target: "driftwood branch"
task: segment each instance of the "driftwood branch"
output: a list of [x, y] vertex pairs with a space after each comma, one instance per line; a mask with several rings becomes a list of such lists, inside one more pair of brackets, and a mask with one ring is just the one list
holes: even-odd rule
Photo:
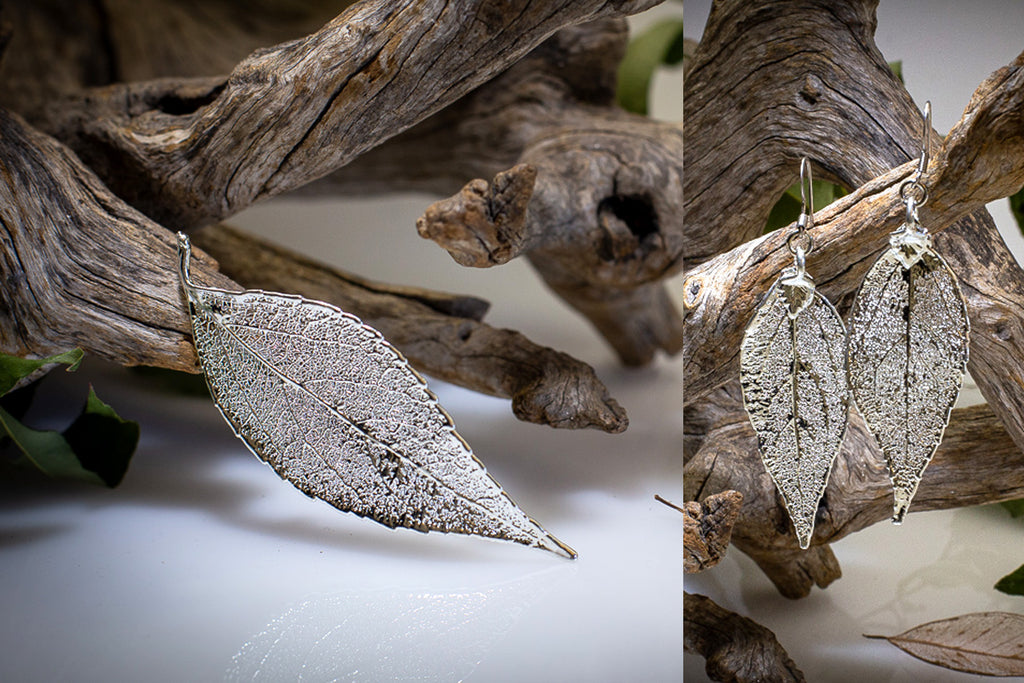
[[676, 209], [682, 202], [682, 131], [680, 126], [655, 122], [619, 111], [588, 106], [560, 106], [551, 104], [562, 116], [541, 129], [533, 121], [517, 167], [498, 173], [490, 184], [476, 179], [455, 196], [431, 206], [418, 223], [419, 233], [439, 243], [460, 263], [477, 267], [496, 266], [524, 253], [551, 288], [590, 320], [629, 365], [649, 363], [658, 349], [676, 353], [683, 342], [678, 315], [660, 281], [681, 269], [682, 215]]
[[523, 2], [497, 4], [484, 0], [455, 5], [433, 0], [370, 0], [354, 5], [308, 37], [257, 51], [237, 65], [229, 76], [173, 85], [174, 99], [163, 82], [109, 86], [49, 104], [43, 128], [69, 144], [122, 197], [171, 229], [195, 227], [228, 217], [259, 200], [297, 188], [327, 174], [448, 105], [502, 71], [563, 26], [639, 11], [655, 4], [652, 0], [589, 1], [548, 5]]
[[[858, 414], [853, 414], [842, 450], [836, 460], [817, 516], [811, 549], [800, 550], [782, 500], [758, 456], [757, 440], [740, 403], [722, 395], [703, 418], [714, 424], [699, 450], [690, 457], [684, 469], [684, 499], [700, 501], [713, 492], [733, 489], [743, 492], [743, 504], [732, 534], [732, 543], [758, 563], [784, 596], [795, 598], [806, 596], [814, 584], [824, 588], [842, 574], [827, 544], [892, 516], [892, 491], [884, 460]], [[1024, 498], [1024, 455], [988, 406], [976, 406], [955, 410], [940, 447], [924, 475], [914, 500], [913, 511], [947, 509]], [[906, 523], [913, 524], [913, 514]]]
[[327, 267], [224, 226], [211, 226], [194, 233], [194, 242], [219, 261], [220, 270], [247, 287], [291, 292], [332, 303], [357, 315], [383, 333], [420, 371], [483, 393], [512, 399], [512, 410], [520, 420], [567, 428], [595, 427], [610, 432], [622, 432], [628, 424], [625, 412], [610, 395], [590, 367], [566, 354], [535, 344], [518, 332], [492, 328], [481, 321], [488, 304], [480, 300], [373, 283]]
[[[0, 109], [0, 216], [4, 285], [0, 290], [0, 347], [6, 354], [43, 356], [75, 347], [125, 365], [151, 365], [196, 373], [197, 367], [189, 320], [178, 280], [174, 236], [113, 195], [65, 146], [25, 125], [20, 118]], [[219, 273], [212, 259], [197, 250], [191, 270], [197, 284], [234, 289], [241, 287]]]
[[[191, 372], [198, 371], [189, 322], [178, 279], [173, 235], [117, 198], [63, 145], [24, 124], [18, 117], [0, 110], [0, 164], [5, 170], [0, 187], [0, 218], [5, 285], [0, 291], [0, 350], [17, 355], [46, 355], [75, 346], [124, 365], [149, 365]], [[596, 427], [608, 431], [622, 431], [627, 423], [625, 414], [587, 365], [561, 353], [534, 344], [516, 332], [496, 330], [480, 322], [487, 302], [421, 290], [377, 285], [342, 275], [220, 227], [200, 231], [197, 241], [215, 248], [249, 285], [275, 287], [333, 301], [381, 326], [421, 369], [480, 391], [512, 398], [514, 411], [520, 419], [561, 427]], [[236, 290], [244, 286], [225, 276], [203, 251], [196, 251], [192, 272], [197, 283]]]
[[733, 526], [739, 513], [743, 498], [741, 494], [735, 491], [725, 491], [712, 495], [699, 502], [692, 501], [685, 504], [684, 510], [684, 573], [695, 573], [709, 568], [717, 564], [724, 556], [730, 541]]
[[[587, 317], [629, 365], [648, 363], [659, 349], [675, 354], [682, 345], [680, 318], [660, 282], [680, 269], [682, 128], [625, 113], [613, 106], [616, 71], [626, 43], [626, 23], [613, 17], [654, 4], [654, 0], [605, 4], [572, 3], [549, 12], [530, 6], [510, 23], [513, 8], [483, 1], [446, 10], [441, 2], [362, 3], [304, 39], [262, 50], [235, 66], [251, 49], [310, 32], [327, 20], [328, 2], [308, 0], [284, 11], [272, 4], [240, 23], [233, 3], [213, 0], [201, 17], [172, 0], [115, 7], [101, 17], [88, 7], [75, 8], [77, 23], [55, 20], [46, 8], [14, 7], [5, 13], [15, 29], [15, 61], [0, 74], [6, 105], [71, 146], [119, 196], [170, 227], [197, 225], [231, 214], [264, 197], [298, 188], [304, 193], [361, 194], [411, 189], [450, 194], [473, 177], [466, 191], [478, 199], [497, 199], [480, 212], [478, 203], [446, 202], [426, 215], [423, 231], [465, 263], [464, 250], [476, 248], [468, 262], [489, 266], [525, 253], [552, 289]], [[83, 65], [78, 56], [97, 44], [108, 45], [108, 55]], [[198, 47], [196, 36], [233, 27], [212, 46]], [[163, 23], [171, 27], [150, 43], [142, 41], [145, 29]], [[48, 37], [29, 47], [17, 40], [18, 30]], [[540, 178], [533, 186], [516, 164], [527, 164]], [[486, 179], [495, 178], [500, 190], [491, 192]], [[363, 102], [372, 95], [371, 116]], [[567, 27], [541, 42], [557, 26]]]
[[706, 658], [706, 672], [712, 680], [740, 683], [753, 683], [763, 681], [802, 683], [805, 678], [771, 631], [750, 619], [724, 609], [706, 596], [684, 593], [684, 644], [686, 651], [700, 654]]
[[[792, 258], [783, 243], [793, 227], [759, 236], [778, 195], [796, 179], [800, 156], [811, 158], [817, 174], [856, 190], [817, 214], [808, 268], [822, 292], [845, 311], [864, 275], [905, 215], [898, 187], [909, 176], [920, 145], [920, 113], [873, 43], [875, 1], [865, 0], [850, 3], [722, 0], [716, 3], [686, 76], [687, 170], [684, 188], [687, 223], [683, 251], [689, 269], [684, 285], [685, 499], [698, 501], [721, 490], [738, 490], [745, 498], [731, 541], [755, 560], [785, 596], [799, 597], [840, 577], [840, 568], [827, 543], [890, 517], [892, 501], [883, 459], [856, 412], [819, 509], [812, 549], [799, 551], [780, 497], [763, 466], [735, 382], [742, 331], [762, 295]], [[933, 159], [925, 178], [930, 200], [921, 210], [921, 223], [935, 235], [935, 245], [961, 279], [971, 321], [971, 372], [990, 405], [957, 411], [915, 497], [915, 510], [941, 509], [1010, 499], [1024, 495], [1024, 455], [1024, 276], [982, 207], [987, 202], [1014, 192], [1024, 184], [1024, 55], [980, 85], [958, 124], [941, 143], [932, 135]]]

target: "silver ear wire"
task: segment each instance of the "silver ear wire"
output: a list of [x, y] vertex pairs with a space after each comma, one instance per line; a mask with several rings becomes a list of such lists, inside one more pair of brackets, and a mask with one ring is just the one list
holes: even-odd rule
[[802, 157], [800, 167], [800, 183], [802, 207], [798, 224], [801, 228], [808, 229], [813, 227], [813, 176], [810, 164], [807, 157]]
[[813, 177], [809, 160], [802, 156], [800, 168], [800, 188], [802, 205], [801, 212], [797, 222], [797, 230], [787, 238], [787, 248], [796, 257], [798, 249], [802, 251], [804, 256], [813, 250], [813, 240], [807, 231], [814, 226], [813, 217]]
[[929, 138], [932, 127], [932, 114], [930, 101], [926, 101], [924, 108], [923, 127], [921, 139], [921, 151], [919, 165], [914, 178], [915, 181], [919, 181], [921, 177], [927, 169], [930, 158], [929, 153]]

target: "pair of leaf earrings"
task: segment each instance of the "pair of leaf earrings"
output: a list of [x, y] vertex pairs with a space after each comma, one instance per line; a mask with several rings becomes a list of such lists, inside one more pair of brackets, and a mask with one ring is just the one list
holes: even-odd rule
[[814, 247], [808, 230], [813, 224], [810, 168], [806, 157], [801, 162], [801, 190], [803, 209], [795, 231], [786, 242], [796, 263], [783, 271], [749, 322], [741, 347], [741, 382], [746, 410], [757, 435], [763, 461], [783, 497], [802, 549], [809, 547], [818, 506], [845, 433], [851, 395], [887, 460], [894, 491], [894, 523], [902, 523], [925, 469], [938, 446], [962, 384], [967, 363], [969, 327], [966, 306], [955, 275], [932, 246], [930, 234], [919, 224], [918, 209], [927, 199], [927, 189], [920, 180], [928, 165], [927, 139], [931, 129], [930, 103], [926, 103], [922, 151], [917, 172], [899, 188], [907, 209], [905, 223], [890, 236], [890, 248], [879, 257], [866, 276], [854, 300], [848, 335], [836, 308], [815, 290], [813, 280], [805, 273], [805, 257]]
[[525, 514], [493, 479], [454, 428], [451, 419], [406, 359], [376, 330], [330, 304], [301, 297], [258, 290], [235, 292], [197, 286], [189, 277], [191, 249], [188, 237], [178, 232], [179, 272], [191, 319], [195, 347], [213, 399], [234, 432], [260, 458], [307, 495], [322, 499], [342, 510], [370, 518], [386, 526], [479, 535], [541, 548], [574, 559], [576, 553]]

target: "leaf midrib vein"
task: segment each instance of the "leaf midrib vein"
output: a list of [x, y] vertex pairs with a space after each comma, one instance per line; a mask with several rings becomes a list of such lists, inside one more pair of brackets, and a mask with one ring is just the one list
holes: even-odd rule
[[[332, 406], [280, 371], [258, 352], [238, 336], [214, 312], [209, 313], [216, 326], [222, 329], [242, 347], [254, 356], [259, 363], [283, 380], [295, 386], [301, 391], [310, 396], [330, 413], [349, 425], [368, 440], [379, 444], [404, 462], [408, 462], [418, 473], [449, 491], [457, 498], [465, 502], [469, 507], [482, 511], [493, 520], [499, 518], [496, 513], [477, 501], [463, 494], [435, 475], [393, 448], [391, 444], [384, 442], [363, 430], [360, 426], [338, 411]], [[503, 497], [516, 509], [501, 486], [481, 467], [482, 474], [491, 481]]]

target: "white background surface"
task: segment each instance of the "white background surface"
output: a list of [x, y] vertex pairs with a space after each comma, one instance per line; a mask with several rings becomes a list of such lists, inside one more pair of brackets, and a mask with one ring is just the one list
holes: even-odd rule
[[[79, 408], [89, 382], [124, 416], [141, 422], [142, 440], [123, 485], [112, 491], [44, 481], [0, 480], [0, 681], [157, 681], [270, 680], [439, 681], [672, 681], [681, 679], [681, 517], [653, 499], [655, 493], [679, 500], [681, 363], [662, 359], [648, 369], [623, 370], [589, 327], [547, 292], [524, 262], [484, 272], [465, 269], [415, 233], [414, 221], [433, 197], [410, 196], [382, 201], [275, 201], [253, 209], [232, 222], [367, 277], [476, 294], [493, 301], [490, 324], [511, 327], [591, 363], [632, 417], [625, 435], [559, 431], [515, 421], [508, 403], [437, 382], [430, 383], [479, 457], [522, 507], [581, 554], [576, 563], [520, 546], [466, 537], [389, 530], [304, 497], [249, 453], [207, 399], [167, 396], [127, 371], [90, 361], [77, 374], [55, 373], [43, 385], [41, 404], [53, 406], [70, 396], [65, 417]], [[660, 77], [657, 116], [680, 118], [681, 74]], [[60, 427], [62, 417], [54, 409], [33, 427]], [[678, 6], [654, 14], [678, 15]]]
[[[950, 681], [983, 680], [976, 676], [943, 670], [911, 658], [886, 642], [862, 638], [864, 633], [894, 635], [924, 622], [970, 612], [996, 610], [1024, 612], [1024, 598], [1004, 595], [991, 588], [997, 580], [1024, 563], [1024, 520], [1013, 520], [998, 506], [952, 511], [911, 514], [901, 528], [882, 523], [832, 545], [845, 575], [826, 590], [814, 589], [808, 598], [793, 602], [781, 597], [751, 560], [732, 551], [714, 570], [685, 578], [687, 590], [708, 595], [724, 606], [752, 618], [773, 630], [809, 681], [816, 683]], [[877, 44], [888, 60], [903, 60], [903, 73], [910, 94], [920, 103], [932, 100], [934, 128], [944, 134], [959, 118], [974, 89], [994, 70], [1012, 61], [1024, 47], [1024, 3], [1010, 1], [882, 0], [878, 12]], [[1024, 244], [1003, 200], [989, 207], [1008, 242], [1020, 261]], [[686, 0], [687, 35], [699, 40], [711, 2]], [[708, 680], [700, 656], [685, 656], [685, 675], [688, 683]], [[962, 400], [980, 402], [977, 390], [965, 392]]]

